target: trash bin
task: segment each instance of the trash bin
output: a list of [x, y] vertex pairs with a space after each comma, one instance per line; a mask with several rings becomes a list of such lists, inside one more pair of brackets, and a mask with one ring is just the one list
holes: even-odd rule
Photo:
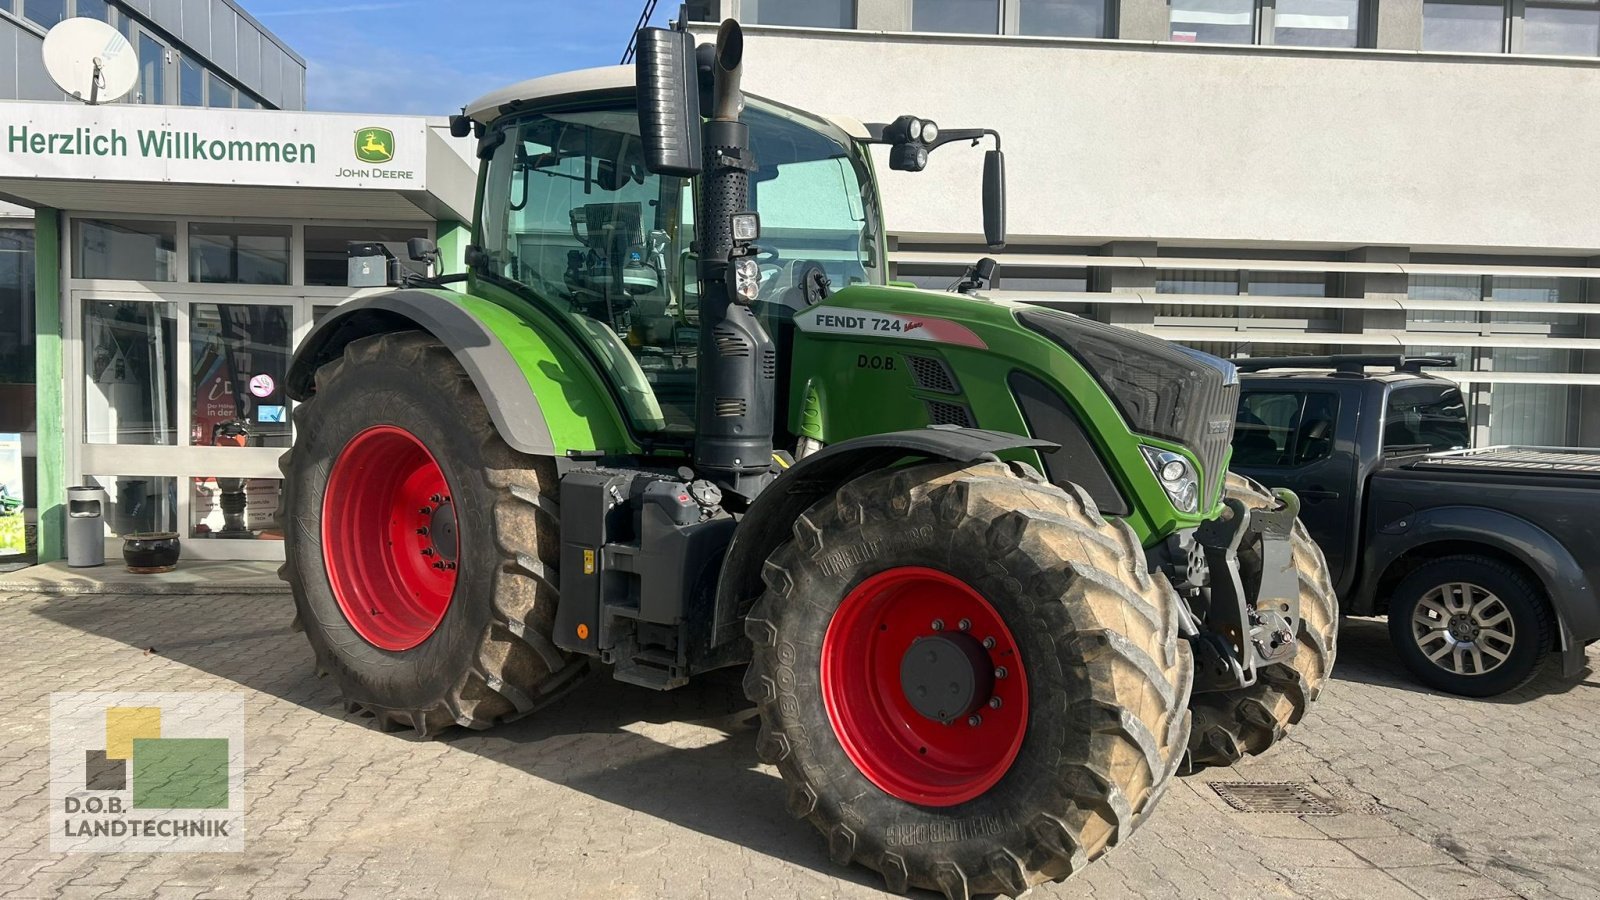
[[105, 511], [110, 499], [103, 488], [92, 486], [68, 487], [68, 518], [66, 539], [67, 563], [70, 567], [91, 567], [105, 565], [104, 523]]

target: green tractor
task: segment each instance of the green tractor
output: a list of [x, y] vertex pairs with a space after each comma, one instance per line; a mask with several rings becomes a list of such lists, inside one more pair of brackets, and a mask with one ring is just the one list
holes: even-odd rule
[[1040, 307], [983, 299], [984, 265], [950, 294], [891, 284], [871, 144], [889, 144], [891, 167], [916, 172], [945, 143], [985, 143], [984, 216], [988, 242], [1004, 244], [1004, 165], [994, 132], [946, 129], [908, 115], [879, 126], [833, 120], [741, 94], [742, 33], [729, 21], [710, 48], [683, 31], [641, 30], [637, 65], [548, 76], [488, 94], [452, 121], [459, 136], [476, 135], [483, 166], [467, 274], [427, 280], [347, 304], [325, 318], [304, 343], [288, 375], [298, 437], [285, 461], [287, 579], [318, 663], [352, 705], [389, 729], [484, 728], [537, 711], [602, 663], [621, 681], [667, 691], [714, 669], [746, 665], [745, 689], [761, 715], [757, 752], [787, 782], [789, 811], [820, 829], [833, 860], [875, 868], [891, 890], [1018, 894], [1094, 861], [1141, 822], [1177, 771], [1233, 762], [1266, 749], [1300, 719], [1327, 679], [1334, 655], [1336, 611], [1322, 556], [1296, 520], [1297, 500], [1227, 474], [1238, 387], [1230, 363], [1146, 336]]

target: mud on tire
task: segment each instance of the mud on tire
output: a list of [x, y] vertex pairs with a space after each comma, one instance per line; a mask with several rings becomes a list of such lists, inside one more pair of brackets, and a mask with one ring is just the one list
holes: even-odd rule
[[[313, 647], [319, 673], [332, 675], [349, 707], [371, 713], [382, 729], [409, 728], [428, 737], [454, 724], [476, 729], [528, 713], [576, 682], [587, 664], [557, 649], [549, 639], [557, 598], [554, 563], [558, 552], [554, 465], [550, 460], [517, 453], [500, 438], [476, 389], [447, 348], [424, 332], [403, 332], [359, 339], [315, 374], [315, 394], [294, 410], [298, 441], [280, 464], [285, 477], [285, 566], [280, 572], [293, 588], [298, 620]], [[454, 496], [460, 539], [457, 578], [452, 599], [436, 629], [421, 644], [400, 652], [383, 650], [363, 639], [347, 620], [331, 588], [321, 535], [324, 499], [334, 462], [353, 436], [375, 425], [397, 425], [418, 439], [436, 459]]]
[[[1192, 696], [1193, 726], [1185, 772], [1192, 772], [1209, 767], [1231, 765], [1246, 756], [1260, 754], [1275, 744], [1299, 723], [1329, 677], [1335, 660], [1339, 609], [1323, 553], [1297, 519], [1291, 538], [1293, 557], [1298, 576], [1300, 620], [1296, 654], [1290, 662], [1263, 667], [1254, 686], [1234, 691], [1199, 693]], [[1265, 487], [1231, 471], [1226, 479], [1226, 496], [1238, 499], [1251, 509], [1270, 507], [1277, 502]], [[1259, 544], [1240, 546], [1240, 569], [1247, 587], [1259, 582], [1261, 563]]]
[[[1017, 896], [1038, 882], [1063, 879], [1114, 846], [1148, 815], [1180, 762], [1189, 734], [1188, 696], [1193, 672], [1189, 646], [1177, 635], [1177, 598], [1165, 580], [1147, 574], [1144, 555], [1126, 524], [1106, 522], [1083, 491], [1062, 492], [1022, 465], [931, 463], [865, 475], [813, 506], [794, 524], [794, 537], [773, 555], [765, 571], [767, 590], [745, 623], [755, 651], [744, 685], [763, 718], [757, 752], [780, 771], [789, 788], [788, 810], [820, 830], [836, 863], [859, 862], [880, 872], [893, 892], [918, 887], [939, 890], [952, 900], [990, 892]], [[907, 566], [934, 568], [964, 581], [998, 612], [1015, 639], [1028, 682], [1029, 712], [1018, 755], [992, 788], [968, 801], [938, 807], [906, 802], [878, 787], [849, 759], [830, 723], [820, 683], [823, 638], [837, 609], [854, 588], [878, 572]]]

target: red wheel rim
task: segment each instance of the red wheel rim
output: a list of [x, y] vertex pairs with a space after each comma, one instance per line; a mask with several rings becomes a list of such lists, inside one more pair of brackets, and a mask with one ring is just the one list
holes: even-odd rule
[[[1015, 640], [995, 608], [970, 586], [945, 572], [923, 567], [896, 567], [869, 577], [846, 596], [832, 617], [822, 645], [821, 680], [823, 700], [832, 727], [847, 755], [868, 779], [893, 797], [926, 806], [952, 806], [980, 796], [1004, 776], [1020, 751], [1028, 719], [1027, 677]], [[956, 693], [955, 677], [950, 679], [957, 709], [937, 710], [954, 718], [949, 724], [929, 716], [928, 679], [908, 676], [906, 667], [937, 657], [948, 661], [954, 651], [970, 661], [977, 686], [969, 693]], [[942, 688], [946, 671], [965, 678], [965, 671], [938, 667], [937, 687]], [[979, 666], [993, 666], [991, 674], [979, 671]]]
[[438, 463], [421, 441], [401, 427], [373, 426], [357, 434], [342, 448], [329, 477], [322, 510], [322, 541], [324, 560], [335, 598], [349, 623], [369, 643], [384, 650], [399, 651], [418, 646], [434, 632], [448, 609], [456, 583], [459, 548], [455, 510], [449, 487]]

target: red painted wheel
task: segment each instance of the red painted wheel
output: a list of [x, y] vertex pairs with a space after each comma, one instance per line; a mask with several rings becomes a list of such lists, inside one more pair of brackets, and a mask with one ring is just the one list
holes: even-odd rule
[[844, 598], [828, 625], [821, 651], [821, 689], [828, 718], [847, 756], [870, 781], [896, 798], [926, 806], [953, 806], [982, 795], [1004, 776], [1020, 751], [1028, 720], [1028, 689], [1025, 669], [1013, 636], [994, 607], [964, 581], [932, 568], [907, 566], [890, 569], [867, 578]]
[[449, 487], [437, 461], [421, 441], [403, 428], [381, 424], [359, 432], [341, 450], [329, 475], [322, 516], [322, 549], [332, 591], [346, 618], [361, 637], [381, 650], [404, 651], [421, 644], [434, 632], [448, 610], [456, 583], [459, 548], [456, 516]]

